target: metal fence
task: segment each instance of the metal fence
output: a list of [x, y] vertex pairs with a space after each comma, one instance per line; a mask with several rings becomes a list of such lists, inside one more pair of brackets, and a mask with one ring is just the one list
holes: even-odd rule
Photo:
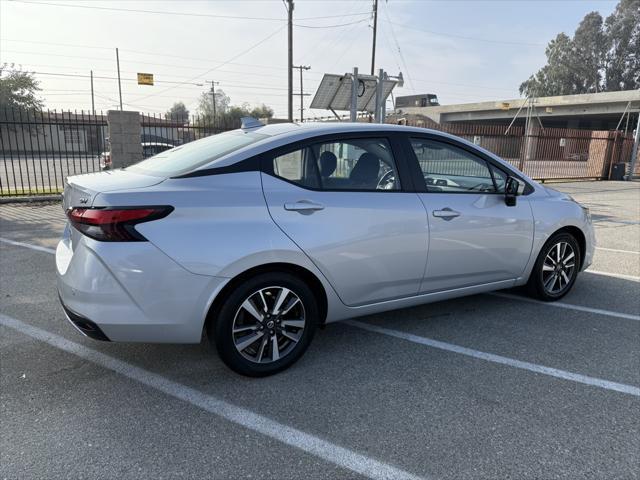
[[[229, 130], [235, 129], [240, 127], [240, 119], [235, 119], [219, 118], [214, 122], [212, 118], [205, 116], [177, 117], [155, 114], [141, 114], [140, 119], [142, 131], [141, 140], [144, 145], [151, 145], [155, 144], [176, 146]], [[147, 150], [153, 152], [153, 147]]]
[[[100, 169], [100, 154], [109, 151], [107, 117], [101, 113], [58, 111], [32, 111], [5, 109], [0, 111], [0, 197], [51, 194], [60, 193], [64, 186], [64, 179], [70, 175], [94, 172]], [[634, 138], [619, 131], [595, 131], [536, 127], [526, 134], [523, 127], [515, 126], [508, 130], [504, 125], [453, 124], [439, 125], [428, 120], [400, 118], [391, 121], [416, 126], [438, 129], [464, 138], [499, 155], [533, 178], [540, 180], [565, 179], [610, 179], [615, 163], [625, 163], [628, 169]], [[239, 127], [239, 119], [217, 119], [215, 123], [210, 117], [173, 118], [162, 115], [140, 114], [142, 151], [149, 155], [155, 153], [154, 148], [143, 148], [150, 145], [169, 147], [179, 145], [217, 133]], [[640, 161], [637, 161], [635, 175], [640, 175]]]
[[0, 159], [2, 163], [0, 167], [0, 196], [49, 194], [61, 191], [66, 177], [70, 175], [97, 171], [99, 154], [104, 151], [107, 128], [106, 120], [103, 115], [93, 115], [83, 112], [32, 111], [5, 109], [0, 111]]
[[[100, 167], [100, 155], [109, 151], [107, 116], [103, 113], [93, 114], [88, 112], [19, 110], [15, 109], [1, 109], [0, 117], [0, 196], [28, 196], [60, 193], [64, 187], [64, 179], [68, 176], [98, 171]], [[219, 119], [214, 123], [211, 118], [193, 116], [181, 119], [171, 118], [161, 115], [140, 114], [142, 150], [147, 156], [156, 152], [154, 146], [175, 146], [227, 130], [239, 127], [239, 121], [227, 121]]]
[[[509, 128], [505, 125], [447, 124], [442, 125], [423, 119], [399, 119], [398, 122], [403, 124], [440, 130], [466, 139], [498, 155], [531, 177], [537, 180], [590, 179], [607, 179], [611, 177], [613, 166], [617, 163], [625, 163], [628, 172], [633, 143], [633, 136], [619, 131], [601, 131], [555, 128], [544, 128], [537, 126], [526, 133], [523, 126], [516, 126]], [[636, 162], [635, 176], [640, 175], [640, 162]]]

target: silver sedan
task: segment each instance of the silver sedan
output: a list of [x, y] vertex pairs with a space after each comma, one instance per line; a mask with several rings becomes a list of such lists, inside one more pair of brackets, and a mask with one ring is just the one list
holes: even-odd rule
[[390, 125], [332, 123], [263, 125], [249, 121], [246, 127], [173, 148], [125, 169], [70, 177], [64, 192], [64, 205], [69, 221], [56, 252], [59, 294], [68, 319], [83, 334], [99, 340], [153, 342], [200, 342], [204, 330], [227, 366], [242, 374], [262, 377], [291, 366], [307, 349], [318, 326], [334, 321], [451, 298], [520, 286], [539, 299], [553, 302], [571, 290], [579, 272], [591, 264], [595, 241], [589, 211], [567, 196], [536, 183], [493, 154], [459, 138], [430, 130]]

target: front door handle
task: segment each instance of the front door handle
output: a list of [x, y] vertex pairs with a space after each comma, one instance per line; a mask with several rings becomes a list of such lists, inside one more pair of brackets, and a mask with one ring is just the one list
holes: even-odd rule
[[323, 205], [309, 201], [303, 200], [293, 203], [285, 203], [284, 206], [285, 210], [292, 211], [297, 211], [303, 213], [307, 212], [310, 213], [324, 209]]
[[441, 210], [434, 210], [433, 212], [433, 216], [439, 218], [441, 218], [445, 220], [450, 220], [461, 215], [460, 212], [458, 212], [447, 207]]

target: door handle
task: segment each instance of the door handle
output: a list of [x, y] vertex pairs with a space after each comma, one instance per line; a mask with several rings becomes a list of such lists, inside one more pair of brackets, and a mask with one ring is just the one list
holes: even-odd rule
[[285, 203], [284, 206], [285, 210], [291, 211], [306, 212], [312, 212], [321, 210], [325, 209], [323, 205], [309, 201], [303, 200], [293, 203]]
[[441, 210], [434, 210], [433, 212], [433, 216], [439, 218], [441, 218], [448, 221], [452, 219], [461, 215], [460, 212], [458, 212], [447, 207]]

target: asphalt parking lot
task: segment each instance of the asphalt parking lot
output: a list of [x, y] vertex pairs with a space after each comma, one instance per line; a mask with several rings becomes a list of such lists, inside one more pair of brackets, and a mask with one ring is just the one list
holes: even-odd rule
[[0, 478], [268, 478], [272, 479], [395, 478], [457, 479], [640, 478], [640, 182], [588, 182], [555, 184], [591, 208], [599, 242], [593, 266], [580, 275], [573, 291], [558, 304], [533, 303], [513, 292], [469, 297], [332, 324], [318, 333], [306, 355], [288, 371], [262, 380], [240, 377], [224, 367], [209, 345], [152, 345], [103, 343], [80, 337], [64, 318], [56, 296], [53, 250], [65, 220], [59, 205], [0, 205], [0, 294], [1, 394]]

